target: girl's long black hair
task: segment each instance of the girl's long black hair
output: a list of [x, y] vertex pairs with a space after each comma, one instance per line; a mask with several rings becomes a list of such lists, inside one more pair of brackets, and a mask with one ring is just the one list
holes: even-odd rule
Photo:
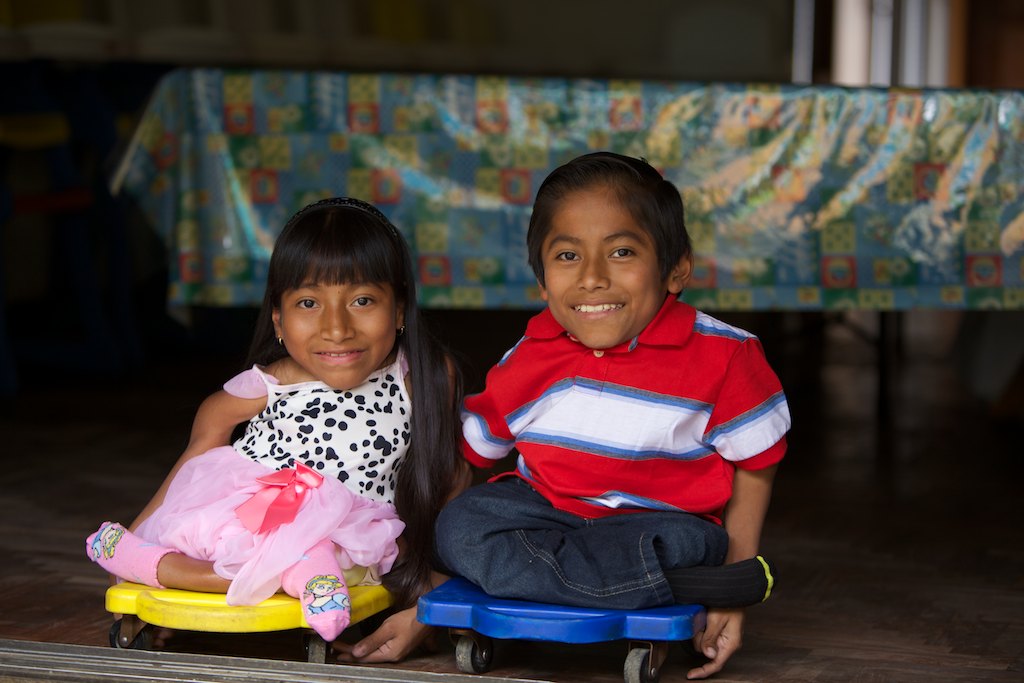
[[389, 283], [404, 314], [405, 331], [395, 341], [405, 353], [409, 365], [412, 407], [410, 448], [398, 469], [395, 503], [398, 515], [406, 525], [403, 535], [404, 548], [395, 567], [383, 578], [399, 609], [411, 606], [430, 587], [435, 519], [452, 491], [460, 461], [459, 407], [462, 396], [462, 376], [438, 339], [429, 331], [417, 307], [415, 277], [410, 252], [401, 234], [378, 209], [360, 200], [339, 197], [316, 202], [299, 211], [286, 225], [275, 244], [269, 266], [265, 294], [245, 367], [268, 364], [288, 355], [275, 336], [272, 315], [286, 291], [310, 282], [328, 285], [355, 282]]

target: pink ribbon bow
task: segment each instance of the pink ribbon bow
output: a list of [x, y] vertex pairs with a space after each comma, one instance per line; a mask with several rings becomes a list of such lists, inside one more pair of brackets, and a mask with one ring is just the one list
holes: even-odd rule
[[282, 469], [256, 480], [266, 485], [248, 500], [235, 509], [236, 514], [246, 528], [253, 533], [265, 533], [283, 524], [293, 521], [310, 489], [319, 488], [324, 477], [302, 463], [296, 462], [294, 469]]

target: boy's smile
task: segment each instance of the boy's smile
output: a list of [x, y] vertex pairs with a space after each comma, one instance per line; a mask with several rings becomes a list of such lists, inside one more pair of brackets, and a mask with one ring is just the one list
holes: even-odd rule
[[657, 250], [650, 233], [637, 222], [612, 190], [603, 185], [566, 195], [553, 216], [550, 229], [541, 249], [545, 283], [540, 286], [542, 296], [555, 318], [576, 340], [593, 349], [611, 348], [637, 336], [656, 315], [668, 293], [679, 294], [689, 276], [691, 265], [689, 256], [682, 259], [665, 279], [661, 278]]

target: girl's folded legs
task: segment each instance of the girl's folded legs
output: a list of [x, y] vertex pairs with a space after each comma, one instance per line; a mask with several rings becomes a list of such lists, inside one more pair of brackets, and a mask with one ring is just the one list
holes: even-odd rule
[[96, 532], [87, 538], [86, 548], [89, 558], [117, 577], [125, 580], [161, 588], [171, 588], [195, 591], [225, 593], [231, 581], [214, 573], [212, 562], [193, 558], [173, 549], [160, 546], [146, 541], [115, 522], [104, 522]]
[[106, 521], [102, 524], [98, 530], [86, 539], [86, 550], [89, 558], [117, 577], [150, 586], [165, 587], [158, 579], [158, 566], [166, 554], [178, 552], [172, 549], [152, 544], [137, 536], [118, 523]]
[[166, 587], [185, 590], [218, 593], [227, 593], [231, 581], [215, 574], [212, 561], [196, 559], [179, 552], [166, 554], [158, 564], [157, 575], [160, 582]]
[[282, 587], [287, 594], [299, 598], [307, 622], [327, 643], [335, 640], [350, 623], [351, 609], [347, 585], [336, 557], [334, 544], [328, 540], [323, 540], [308, 550], [300, 560], [282, 573]]
[[[111, 574], [126, 580], [161, 588], [177, 588], [210, 592], [226, 592], [231, 582], [214, 574], [210, 562], [191, 558], [175, 550], [150, 543], [126, 529], [123, 525], [108, 521], [86, 539], [86, 550], [89, 557]], [[282, 574], [282, 588], [290, 595], [300, 599], [307, 623], [329, 642], [337, 638], [350, 622], [351, 613], [348, 589], [336, 558], [334, 544], [326, 539], [309, 549], [299, 561]]]
[[760, 555], [750, 559], [731, 564], [718, 566], [700, 566], [663, 570], [676, 602], [680, 604], [699, 604], [711, 608], [731, 608], [748, 606], [767, 600], [775, 582], [774, 568]]

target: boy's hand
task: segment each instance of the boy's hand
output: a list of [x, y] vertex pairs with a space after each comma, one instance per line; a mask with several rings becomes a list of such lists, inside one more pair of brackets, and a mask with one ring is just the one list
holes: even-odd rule
[[694, 635], [693, 642], [695, 649], [711, 660], [702, 666], [690, 670], [687, 674], [687, 679], [703, 679], [721, 671], [727, 660], [742, 646], [742, 629], [745, 612], [741, 609], [709, 609], [707, 616], [707, 622], [704, 630]]
[[337, 640], [332, 647], [338, 652], [337, 659], [341, 661], [367, 663], [398, 662], [405, 658], [423, 642], [431, 632], [431, 627], [420, 623], [416, 619], [417, 610], [415, 606], [389, 616], [376, 631], [353, 645]]

